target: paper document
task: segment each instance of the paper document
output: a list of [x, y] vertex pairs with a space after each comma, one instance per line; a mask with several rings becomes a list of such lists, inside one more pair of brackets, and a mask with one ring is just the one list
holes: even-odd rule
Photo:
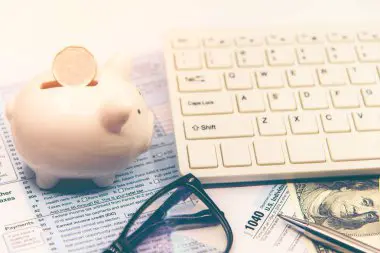
[[[179, 177], [177, 167], [176, 152], [167, 91], [163, 57], [160, 52], [135, 59], [132, 78], [141, 91], [148, 104], [152, 109], [156, 117], [154, 138], [150, 150], [143, 154], [130, 166], [118, 174], [115, 183], [107, 189], [96, 188], [91, 181], [81, 180], [62, 180], [54, 190], [44, 191], [36, 187], [34, 174], [19, 158], [12, 142], [12, 137], [2, 114], [0, 120], [0, 253], [20, 252], [24, 253], [67, 252], [75, 252], [92, 253], [99, 252], [110, 244], [118, 235], [139, 206], [157, 190]], [[309, 241], [287, 226], [275, 216], [279, 213], [294, 214], [294, 205], [290, 201], [287, 185], [267, 185], [260, 186], [229, 188], [206, 189], [226, 216], [233, 230], [234, 236], [233, 252], [243, 253], [248, 252], [307, 252]], [[179, 249], [175, 252], [216, 252], [212, 248], [204, 244], [190, 242], [187, 248]], [[2, 104], [23, 84], [1, 87]], [[144, 245], [147, 253], [158, 245]]]
[[264, 185], [262, 186], [254, 186], [230, 188], [207, 189], [207, 191], [221, 209], [225, 213], [234, 233], [234, 241], [233, 252], [264, 252], [308, 252], [311, 246], [310, 241], [291, 228], [285, 223], [277, 217], [277, 214], [294, 214], [294, 205], [290, 198], [290, 194], [286, 185]]

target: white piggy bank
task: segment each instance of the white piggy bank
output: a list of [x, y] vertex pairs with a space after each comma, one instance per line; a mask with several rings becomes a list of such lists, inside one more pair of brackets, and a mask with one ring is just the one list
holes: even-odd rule
[[153, 130], [153, 115], [147, 106], [142, 96], [135, 86], [122, 77], [113, 64], [109, 64], [99, 71], [94, 82], [87, 86], [77, 87], [68, 87], [60, 86], [54, 79], [50, 71], [41, 74], [24, 87], [20, 91], [6, 106], [6, 115], [11, 127], [16, 149], [22, 158], [36, 174], [36, 182], [39, 187], [46, 189], [54, 187], [61, 178], [90, 178], [100, 187], [108, 186], [114, 182], [115, 174], [124, 168], [150, 147]]

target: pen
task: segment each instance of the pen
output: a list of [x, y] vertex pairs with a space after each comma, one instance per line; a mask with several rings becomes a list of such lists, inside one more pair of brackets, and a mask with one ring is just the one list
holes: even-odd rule
[[342, 252], [353, 252], [376, 253], [380, 253], [380, 250], [369, 245], [349, 237], [342, 234], [324, 226], [319, 225], [307, 222], [300, 219], [279, 214], [278, 216], [284, 220], [298, 231], [311, 239], [328, 247], [335, 250]]

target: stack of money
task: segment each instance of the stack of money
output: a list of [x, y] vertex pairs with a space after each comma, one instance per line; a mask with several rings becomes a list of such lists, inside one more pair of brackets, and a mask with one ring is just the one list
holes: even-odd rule
[[[380, 203], [379, 178], [368, 178], [364, 179], [348, 179], [331, 181], [329, 180], [306, 183], [293, 183], [288, 185], [292, 198], [296, 203], [296, 211], [299, 217], [311, 222], [331, 228], [337, 231], [367, 243], [375, 247], [380, 248], [380, 223], [379, 219], [380, 213]], [[319, 245], [315, 245], [315, 252], [334, 252]]]

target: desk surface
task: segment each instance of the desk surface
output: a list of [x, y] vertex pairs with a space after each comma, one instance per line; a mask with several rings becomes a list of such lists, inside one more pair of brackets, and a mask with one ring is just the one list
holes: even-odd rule
[[380, 2], [376, 0], [320, 0], [316, 1], [306, 0], [289, 0], [285, 1], [275, 0], [195, 0], [191, 1], [171, 0], [156, 1], [152, 0], [115, 0], [111, 1], [97, 0], [80, 1], [76, 0], [57, 1], [45, 0], [26, 1], [22, 0], [0, 1], [0, 29], [1, 33], [0, 42], [0, 82], [4, 84], [28, 78], [37, 72], [50, 66], [52, 58], [59, 49], [72, 43], [85, 45], [95, 53], [100, 62], [119, 50], [131, 49], [136, 53], [140, 53], [161, 48], [162, 38], [165, 32], [172, 28], [185, 27], [246, 27], [263, 24], [306, 23], [343, 23], [380, 20], [378, 13]]

